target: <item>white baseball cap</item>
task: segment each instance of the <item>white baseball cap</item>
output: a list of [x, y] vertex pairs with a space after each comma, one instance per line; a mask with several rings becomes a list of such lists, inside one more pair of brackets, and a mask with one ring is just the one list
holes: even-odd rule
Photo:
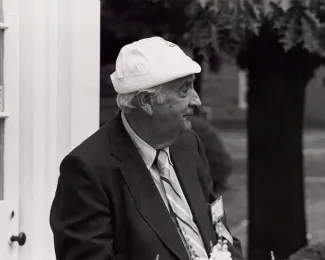
[[115, 91], [122, 94], [148, 89], [192, 74], [199, 73], [201, 69], [200, 65], [194, 61], [188, 56], [175, 44], [165, 40], [160, 37], [152, 37], [140, 40], [124, 46], [120, 51], [116, 61], [116, 65], [115, 72], [110, 75]]

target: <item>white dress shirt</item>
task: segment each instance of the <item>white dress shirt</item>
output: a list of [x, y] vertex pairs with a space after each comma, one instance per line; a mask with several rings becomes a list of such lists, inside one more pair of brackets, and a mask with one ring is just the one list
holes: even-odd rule
[[[123, 111], [121, 116], [123, 124], [132, 141], [136, 147], [140, 154], [146, 166], [149, 171], [154, 182], [167, 208], [169, 211], [169, 206], [165, 191], [162, 183], [160, 177], [159, 173], [153, 165], [156, 155], [156, 150], [139, 137], [132, 129], [127, 120]], [[170, 178], [172, 179], [173, 183], [179, 186], [179, 190], [181, 190], [181, 194], [180, 195], [182, 199], [185, 203], [188, 208], [188, 212], [190, 212], [190, 216], [193, 221], [193, 216], [187, 201], [181, 188], [170, 157], [169, 146], [163, 149], [167, 152], [170, 163], [169, 169], [170, 173]]]

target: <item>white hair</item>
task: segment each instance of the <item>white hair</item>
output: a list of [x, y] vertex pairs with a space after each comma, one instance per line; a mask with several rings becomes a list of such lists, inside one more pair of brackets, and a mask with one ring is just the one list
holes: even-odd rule
[[162, 104], [163, 103], [165, 99], [167, 94], [166, 90], [167, 84], [163, 84], [158, 86], [147, 89], [125, 94], [117, 94], [116, 100], [117, 102], [118, 107], [126, 114], [130, 113], [136, 106], [137, 102], [137, 98], [140, 93], [146, 93], [151, 95], [154, 99], [154, 103], [158, 104]]

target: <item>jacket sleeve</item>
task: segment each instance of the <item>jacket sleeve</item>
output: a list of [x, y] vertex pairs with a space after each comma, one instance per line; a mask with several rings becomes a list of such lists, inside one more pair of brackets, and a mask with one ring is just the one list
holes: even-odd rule
[[[211, 176], [208, 162], [203, 145], [199, 137], [195, 134], [197, 140], [198, 146], [198, 151], [202, 160], [203, 164], [203, 172], [202, 176], [198, 176], [204, 179], [203, 183], [205, 183], [208, 190], [208, 195], [209, 203], [213, 203], [217, 196], [213, 191], [213, 183], [212, 178]], [[243, 256], [241, 244], [238, 238], [234, 237], [233, 238], [233, 244], [232, 246], [230, 245], [229, 249], [232, 255], [232, 259], [235, 260], [241, 260], [245, 258]], [[229, 233], [231, 233], [228, 226], [226, 219], [226, 217], [225, 216], [222, 220], [226, 228], [228, 229]]]
[[60, 175], [55, 196], [50, 213], [50, 224], [53, 232], [55, 249], [57, 260], [111, 260], [115, 259], [113, 248], [112, 220], [112, 216], [110, 208], [110, 202], [108, 197], [102, 188], [99, 182], [92, 173], [90, 168], [80, 158], [68, 156], [63, 161], [60, 168]]

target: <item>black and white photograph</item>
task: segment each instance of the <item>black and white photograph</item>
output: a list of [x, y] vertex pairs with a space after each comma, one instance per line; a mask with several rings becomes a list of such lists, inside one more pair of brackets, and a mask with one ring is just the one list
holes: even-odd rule
[[325, 260], [325, 0], [0, 0], [0, 260]]

